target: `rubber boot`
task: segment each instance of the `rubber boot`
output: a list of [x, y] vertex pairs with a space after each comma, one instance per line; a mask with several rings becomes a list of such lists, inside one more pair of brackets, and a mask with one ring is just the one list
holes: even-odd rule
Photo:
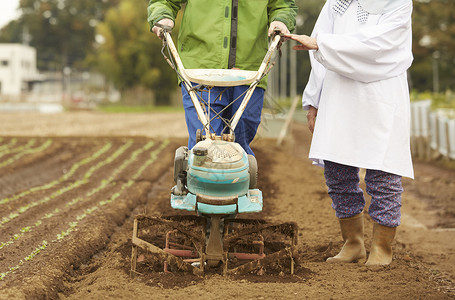
[[376, 265], [389, 265], [392, 261], [392, 243], [394, 239], [396, 231], [396, 227], [389, 227], [374, 223], [373, 228], [373, 238], [372, 242], [371, 249], [368, 259], [365, 265], [371, 266]]
[[356, 261], [366, 259], [366, 252], [364, 244], [364, 221], [363, 212], [359, 214], [352, 217], [348, 218], [339, 219], [340, 226], [343, 239], [345, 243], [344, 244], [340, 252], [336, 256], [328, 258], [326, 262], [335, 263], [348, 263]]

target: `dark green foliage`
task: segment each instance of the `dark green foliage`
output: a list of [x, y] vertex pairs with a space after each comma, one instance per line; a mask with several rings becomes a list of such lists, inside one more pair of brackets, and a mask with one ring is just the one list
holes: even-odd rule
[[[149, 31], [149, 26], [147, 22], [147, 5], [138, 5], [136, 0], [121, 0], [118, 6], [109, 10], [105, 16], [105, 20], [97, 26], [97, 32], [104, 40], [98, 47], [95, 55], [91, 56], [90, 60], [97, 70], [104, 74], [122, 91], [134, 88], [142, 87], [155, 91], [155, 105], [169, 104], [169, 93], [177, 87], [177, 81], [175, 73], [166, 62], [161, 53], [162, 43], [154, 34]], [[177, 37], [177, 29], [172, 36]]]
[[87, 54], [93, 51], [93, 47], [95, 28], [98, 22], [102, 21], [106, 10], [110, 7], [115, 6], [119, 0], [80, 0], [76, 1], [62, 0], [20, 0], [21, 17], [17, 21], [13, 21], [2, 30], [0, 37], [3, 42], [21, 42], [24, 40], [37, 49], [38, 55], [38, 67], [42, 70], [60, 70], [67, 66], [72, 67], [77, 66], [81, 67]]
[[451, 90], [455, 89], [455, 70], [453, 66], [455, 62], [455, 1], [449, 0], [422, 0], [418, 1], [414, 1], [413, 26], [413, 51], [415, 58], [414, 63], [411, 69], [411, 76], [413, 83], [413, 88], [421, 91], [428, 90], [432, 90], [433, 81], [432, 77], [433, 69], [433, 60], [436, 56], [438, 66], [440, 82], [440, 91]]

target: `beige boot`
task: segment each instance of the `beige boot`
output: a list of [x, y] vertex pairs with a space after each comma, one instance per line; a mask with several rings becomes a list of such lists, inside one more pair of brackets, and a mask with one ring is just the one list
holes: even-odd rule
[[394, 239], [396, 231], [396, 227], [389, 227], [374, 223], [373, 228], [373, 238], [372, 242], [371, 249], [367, 262], [364, 264], [369, 266], [376, 265], [389, 265], [392, 261], [392, 243]]
[[340, 252], [336, 256], [328, 258], [326, 262], [334, 263], [339, 262], [348, 263], [367, 258], [366, 257], [366, 252], [364, 244], [364, 221], [363, 212], [359, 214], [349, 218], [339, 219], [340, 226], [343, 239], [345, 243], [344, 244]]

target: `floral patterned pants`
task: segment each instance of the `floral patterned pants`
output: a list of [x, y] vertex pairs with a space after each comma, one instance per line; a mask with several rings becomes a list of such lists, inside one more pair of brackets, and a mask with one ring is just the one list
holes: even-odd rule
[[[401, 180], [401, 176], [388, 173], [383, 171], [367, 169], [365, 177], [366, 191], [371, 197], [371, 203], [368, 209], [368, 213], [374, 221], [384, 226], [393, 227], [400, 225], [401, 211], [401, 195], [403, 191]], [[324, 174], [328, 189], [328, 193], [332, 200], [332, 207], [335, 211], [338, 218], [347, 218], [361, 213], [365, 206], [365, 199], [363, 191], [359, 185], [360, 181], [359, 168], [340, 164], [328, 161], [324, 161]]]

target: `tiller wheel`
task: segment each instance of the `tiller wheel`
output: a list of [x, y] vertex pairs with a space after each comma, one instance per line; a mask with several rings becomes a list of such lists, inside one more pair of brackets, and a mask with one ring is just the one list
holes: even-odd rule
[[[147, 215], [136, 215], [134, 221], [132, 242], [131, 273], [138, 273], [137, 270], [138, 247], [146, 251], [151, 254], [164, 264], [164, 271], [168, 271], [169, 266], [173, 269], [192, 273], [195, 275], [203, 275], [204, 261], [204, 251], [206, 235], [206, 218], [195, 216], [179, 216], [164, 218], [145, 216]], [[199, 268], [193, 265], [194, 262], [198, 262]]]
[[[236, 275], [245, 274], [256, 270], [258, 275], [264, 274], [267, 268], [273, 268], [278, 267], [279, 271], [286, 270], [291, 274], [294, 274], [294, 254], [297, 243], [298, 229], [297, 224], [292, 222], [279, 224], [272, 224], [268, 223], [263, 220], [251, 219], [227, 219], [225, 222], [224, 249], [223, 272], [226, 275]], [[287, 259], [289, 260], [289, 269], [281, 262]]]

